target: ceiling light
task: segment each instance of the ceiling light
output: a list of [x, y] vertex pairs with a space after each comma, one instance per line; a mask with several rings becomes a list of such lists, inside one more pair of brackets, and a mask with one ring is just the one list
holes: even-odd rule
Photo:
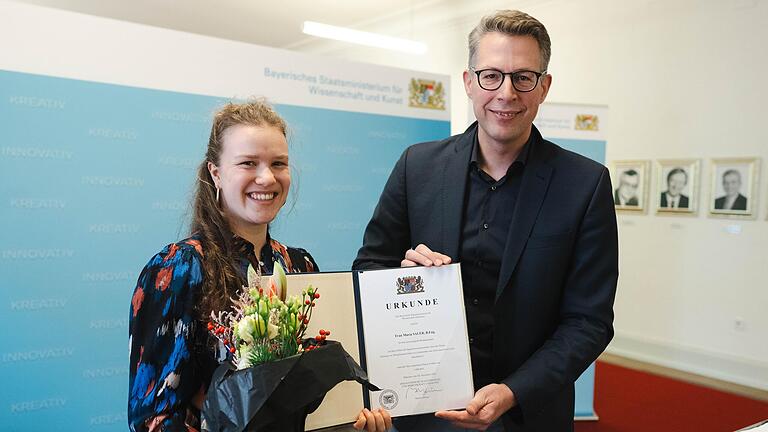
[[310, 35], [352, 43], [399, 51], [414, 54], [424, 54], [427, 50], [427, 45], [421, 42], [404, 39], [373, 33], [366, 32], [309, 21], [305, 21], [303, 25], [303, 32]]

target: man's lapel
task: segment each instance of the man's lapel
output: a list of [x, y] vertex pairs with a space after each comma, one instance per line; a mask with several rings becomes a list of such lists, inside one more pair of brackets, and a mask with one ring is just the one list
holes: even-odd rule
[[537, 134], [530, 144], [534, 144], [526, 166], [523, 172], [523, 176], [501, 263], [500, 275], [496, 291], [496, 300], [500, 296], [514, 272], [524, 247], [536, 221], [548, 188], [553, 170], [551, 166], [546, 163], [548, 149], [534, 126], [531, 134]]
[[454, 261], [458, 261], [460, 236], [462, 231], [462, 218], [464, 199], [466, 189], [467, 179], [474, 139], [477, 131], [477, 122], [475, 122], [457, 139], [446, 163], [443, 168], [443, 179], [441, 192], [443, 208], [440, 215], [442, 226], [443, 250], [438, 251], [451, 257]]

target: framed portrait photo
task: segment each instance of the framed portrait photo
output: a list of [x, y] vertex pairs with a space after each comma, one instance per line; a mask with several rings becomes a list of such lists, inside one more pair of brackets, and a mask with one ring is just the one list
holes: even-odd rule
[[614, 202], [616, 210], [631, 212], [638, 212], [643, 213], [647, 208], [647, 199], [650, 171], [650, 162], [641, 160], [620, 160], [611, 162], [611, 175], [612, 179]]
[[711, 164], [711, 190], [709, 206], [710, 215], [721, 216], [738, 216], [751, 218], [756, 216], [759, 178], [759, 158], [732, 158], [730, 159], [712, 159]]
[[657, 160], [657, 188], [655, 197], [657, 213], [676, 214], [696, 214], [698, 207], [698, 203], [700, 171], [700, 161], [696, 159], [679, 159], [675, 160]]

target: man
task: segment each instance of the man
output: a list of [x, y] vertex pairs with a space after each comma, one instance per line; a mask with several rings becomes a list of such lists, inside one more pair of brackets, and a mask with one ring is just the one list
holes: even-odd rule
[[687, 209], [689, 206], [689, 200], [688, 196], [681, 194], [687, 183], [688, 174], [683, 168], [677, 167], [671, 170], [667, 176], [667, 190], [661, 193], [660, 200], [660, 208], [682, 208]]
[[622, 172], [619, 179], [619, 186], [614, 193], [614, 201], [616, 205], [625, 206], [633, 206], [637, 207], [639, 204], [637, 196], [637, 191], [639, 183], [639, 176], [636, 170], [630, 168], [629, 170]]
[[464, 72], [464, 84], [477, 120], [462, 134], [439, 141], [413, 145], [404, 152], [390, 176], [364, 235], [364, 242], [352, 267], [360, 269], [421, 265], [426, 266], [461, 262], [475, 394], [465, 410], [436, 412], [434, 416], [397, 419], [398, 431], [456, 430], [448, 427], [483, 430], [532, 431], [569, 431], [573, 429], [574, 381], [602, 352], [613, 336], [613, 304], [618, 274], [617, 230], [609, 174], [605, 167], [544, 140], [532, 122], [551, 85], [552, 77], [546, 73], [550, 55], [550, 39], [542, 23], [519, 11], [502, 11], [483, 19], [469, 35], [469, 70]]
[[747, 211], [747, 198], [740, 193], [741, 183], [741, 175], [739, 171], [733, 169], [729, 169], [724, 172], [722, 180], [725, 195], [716, 199], [715, 202], [715, 209], [722, 210], [738, 210]]

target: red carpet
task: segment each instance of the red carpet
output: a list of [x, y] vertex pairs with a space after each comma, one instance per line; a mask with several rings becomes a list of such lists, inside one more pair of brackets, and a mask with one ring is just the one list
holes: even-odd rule
[[768, 403], [707, 388], [598, 361], [596, 368], [595, 409], [601, 420], [594, 422], [576, 422], [575, 432], [652, 432], [677, 431], [713, 432], [734, 431], [762, 420], [768, 419]]

